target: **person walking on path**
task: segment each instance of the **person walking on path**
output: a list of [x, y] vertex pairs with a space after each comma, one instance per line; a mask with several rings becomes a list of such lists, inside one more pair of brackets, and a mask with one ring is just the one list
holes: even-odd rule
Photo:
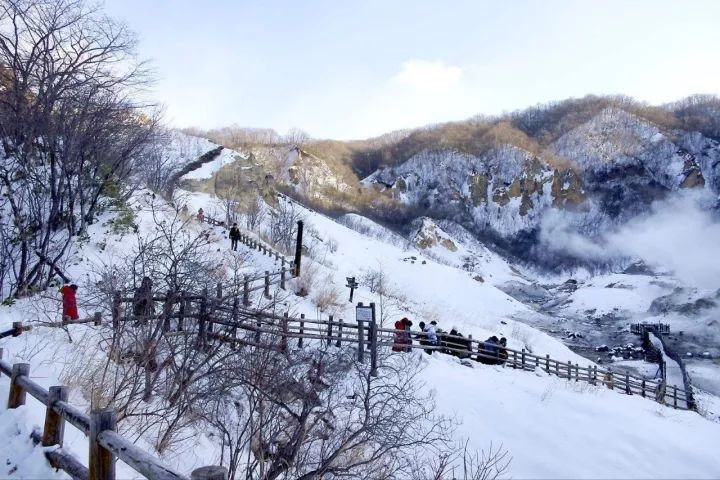
[[231, 241], [231, 248], [233, 251], [237, 251], [237, 248], [240, 237], [240, 232], [236, 222], [235, 222], [229, 232], [229, 237]]
[[59, 290], [63, 297], [63, 318], [68, 317], [72, 320], [77, 320], [79, 317], [77, 307], [76, 297], [76, 293], [78, 288], [76, 284], [66, 284]]
[[199, 208], [197, 215], [197, 220], [201, 223], [205, 222], [204, 221], [204, 210], [201, 208]]

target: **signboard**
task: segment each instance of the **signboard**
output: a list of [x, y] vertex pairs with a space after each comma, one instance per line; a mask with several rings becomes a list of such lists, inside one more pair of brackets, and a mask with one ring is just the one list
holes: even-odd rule
[[373, 310], [371, 306], [356, 306], [356, 320], [359, 322], [371, 322], [373, 318]]

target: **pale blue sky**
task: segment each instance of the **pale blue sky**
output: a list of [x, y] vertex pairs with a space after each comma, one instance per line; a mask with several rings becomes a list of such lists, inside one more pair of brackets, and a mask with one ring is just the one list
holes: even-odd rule
[[282, 133], [295, 126], [316, 137], [363, 138], [396, 129], [466, 118], [479, 113], [494, 114], [544, 102], [589, 94], [623, 93], [653, 103], [672, 101], [694, 93], [720, 93], [720, 0], [566, 1], [557, 0], [445, 1], [404, 0], [360, 1], [105, 0], [107, 13], [123, 19], [140, 35], [140, 56], [151, 59], [159, 78], [153, 93], [166, 107], [168, 122], [175, 126], [215, 127], [232, 124], [273, 128]]

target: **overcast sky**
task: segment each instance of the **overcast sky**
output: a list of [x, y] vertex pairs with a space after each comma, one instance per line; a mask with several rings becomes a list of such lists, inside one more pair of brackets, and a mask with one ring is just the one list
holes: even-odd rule
[[208, 128], [232, 124], [275, 128], [280, 134], [293, 127], [301, 128], [313, 136], [344, 139], [369, 137], [392, 130], [469, 117], [479, 113], [494, 114], [544, 102], [589, 94], [626, 94], [654, 104], [672, 101], [694, 93], [720, 93], [720, 1], [630, 1], [499, 0], [495, 1], [415, 0], [243, 1], [233, 0], [106, 0], [107, 13], [124, 20], [140, 35], [139, 55], [152, 61], [158, 77], [153, 96], [166, 106], [167, 120], [174, 126], [197, 126]]

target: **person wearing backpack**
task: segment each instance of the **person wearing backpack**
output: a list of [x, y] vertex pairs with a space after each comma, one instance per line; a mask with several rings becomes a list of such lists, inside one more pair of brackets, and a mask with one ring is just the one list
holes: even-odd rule
[[491, 365], [496, 364], [499, 354], [499, 341], [497, 337], [493, 335], [486, 340], [483, 345], [481, 349], [481, 355], [478, 356], [478, 359], [481, 363]]

